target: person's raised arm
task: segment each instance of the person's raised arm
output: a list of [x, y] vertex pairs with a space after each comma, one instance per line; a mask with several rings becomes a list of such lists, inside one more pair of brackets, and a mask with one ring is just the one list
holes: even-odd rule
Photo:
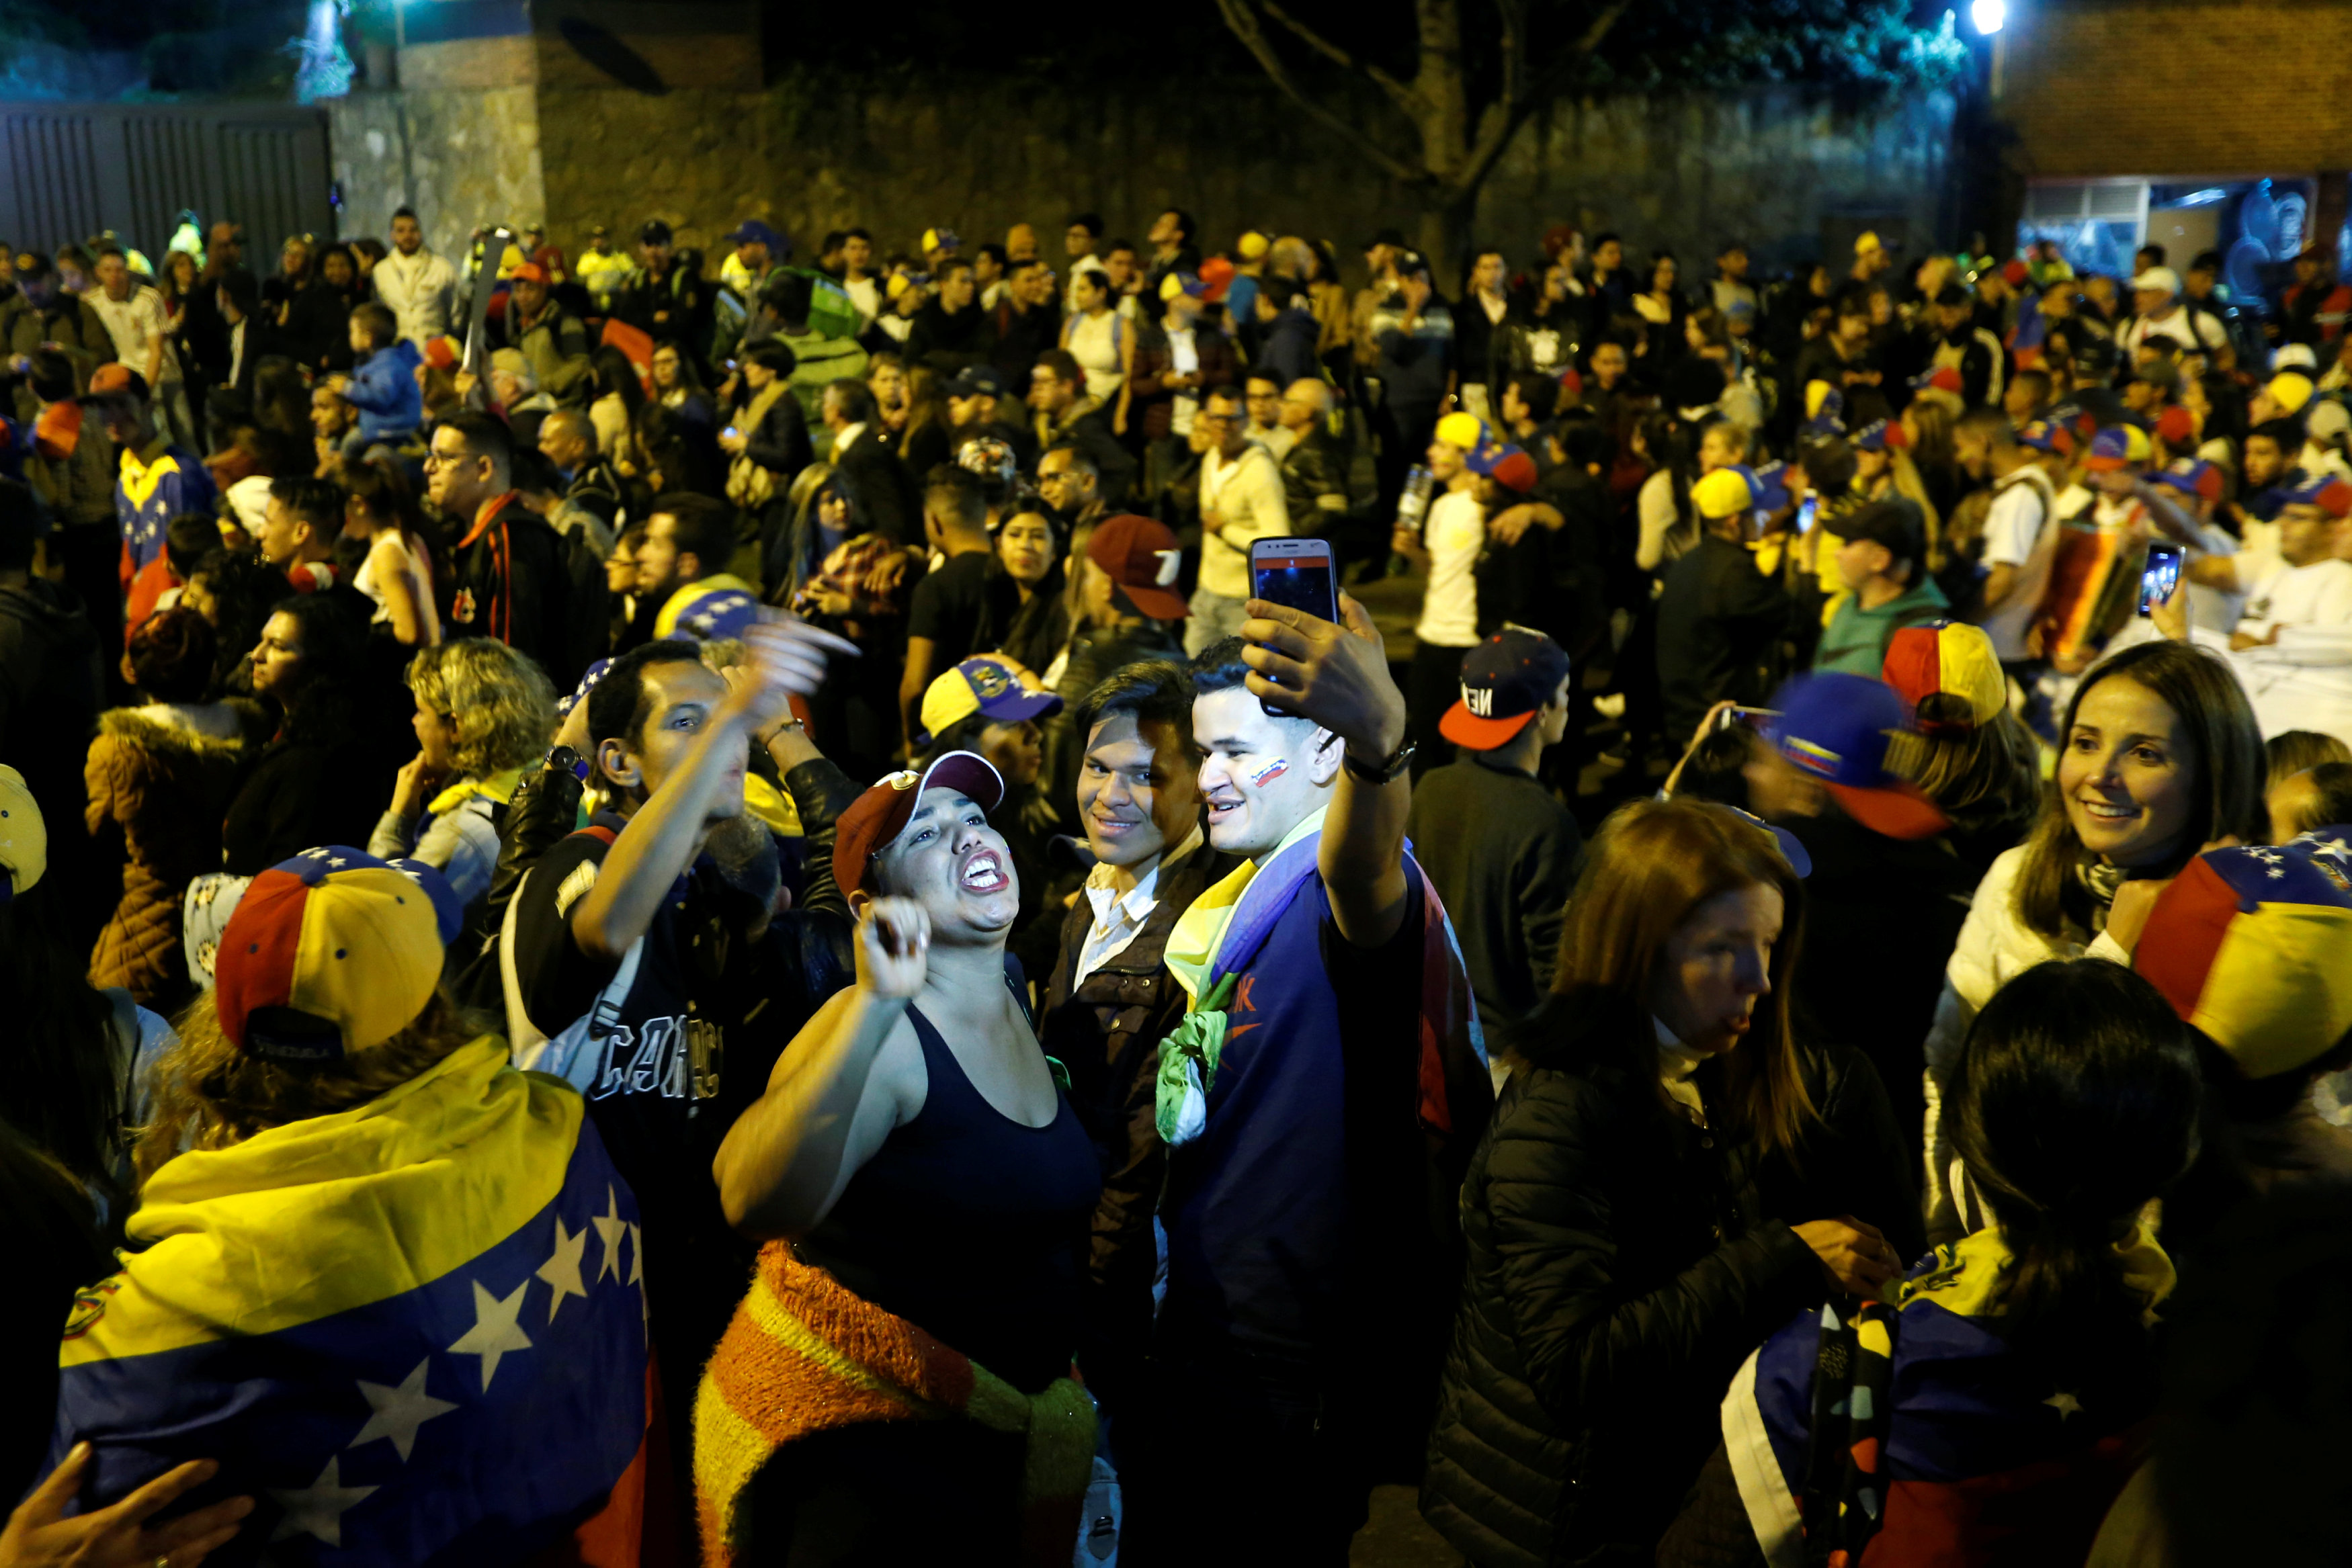
[[1402, 853], [1411, 795], [1410, 779], [1402, 769], [1383, 784], [1360, 778], [1349, 762], [1374, 775], [1383, 772], [1404, 743], [1407, 706], [1389, 673], [1383, 642], [1368, 611], [1353, 598], [1341, 595], [1342, 627], [1285, 606], [1251, 599], [1246, 607], [1251, 618], [1241, 628], [1249, 691], [1275, 711], [1310, 719], [1327, 732], [1323, 744], [1346, 747], [1321, 836], [1319, 867], [1340, 935], [1353, 946], [1376, 949], [1393, 937], [1406, 916], [1408, 886]]
[[778, 1059], [764, 1093], [729, 1129], [711, 1168], [729, 1222], [748, 1236], [797, 1238], [822, 1221], [858, 1168], [872, 1157], [904, 1115], [919, 1108], [925, 1087], [919, 1045], [906, 1062], [893, 1061], [886, 1051], [927, 977], [930, 931], [927, 912], [911, 900], [883, 898], [870, 905], [856, 934], [856, 984], [829, 999]]
[[677, 769], [657, 788], [615, 839], [597, 879], [572, 918], [572, 938], [583, 955], [614, 962], [647, 930], [663, 897], [690, 865], [710, 811], [721, 790], [731, 787], [729, 773], [742, 761], [747, 739], [787, 716], [791, 695], [812, 695], [822, 684], [828, 653], [856, 653], [855, 644], [778, 612], [746, 629], [743, 637], [751, 653], [751, 677], [735, 685], [705, 716], [696, 740]]

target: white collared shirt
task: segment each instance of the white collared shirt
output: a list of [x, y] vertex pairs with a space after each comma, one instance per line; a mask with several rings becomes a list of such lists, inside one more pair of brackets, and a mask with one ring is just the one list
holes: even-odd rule
[[1202, 834], [1197, 823], [1183, 842], [1173, 852], [1167, 853], [1124, 894], [1118, 894], [1113, 884], [1117, 868], [1097, 863], [1082, 889], [1095, 914], [1095, 920], [1082, 946], [1071, 983], [1074, 991], [1095, 971], [1130, 945], [1157, 906], [1157, 881], [1160, 873], [1202, 845]]

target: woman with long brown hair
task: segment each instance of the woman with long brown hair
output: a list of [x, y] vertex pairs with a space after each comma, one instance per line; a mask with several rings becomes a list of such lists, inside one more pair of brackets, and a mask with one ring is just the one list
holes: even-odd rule
[[1866, 1061], [1798, 1038], [1787, 982], [1801, 941], [1803, 886], [1779, 838], [1758, 820], [1723, 806], [1682, 800], [1630, 803], [1602, 825], [1569, 904], [1553, 993], [1510, 1042], [1517, 1067], [1461, 1189], [1468, 1271], [1441, 1393], [1422, 1509], [1454, 1545], [1480, 1565], [1645, 1558], [1716, 1442], [1716, 1405], [1748, 1350], [1793, 1312], [1832, 1293], [1871, 1295], [1899, 1272], [1917, 1243], [1911, 1185], [1883, 1089]]
[[2028, 840], [1996, 859], [1979, 886], [1947, 970], [1947, 983], [1926, 1045], [1929, 1201], [1933, 1239], [1952, 1239], [1958, 1228], [1942, 1199], [1943, 1176], [1954, 1157], [1938, 1124], [1939, 1092], [1979, 1009], [2018, 972], [2043, 962], [2085, 955], [2119, 957], [2122, 949], [2101, 940], [2117, 892], [2126, 881], [2171, 878], [2207, 843], [2226, 837], [2254, 843], [2264, 838], [2266, 762], [2261, 735], [2243, 691], [2223, 661], [2189, 644], [2161, 640], [2135, 645], [2091, 669], [2077, 687], [2060, 727], [2055, 784]]

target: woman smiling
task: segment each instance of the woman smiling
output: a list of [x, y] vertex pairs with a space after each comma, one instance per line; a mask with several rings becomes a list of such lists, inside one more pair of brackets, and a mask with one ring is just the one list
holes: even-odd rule
[[2122, 949], [2102, 940], [2116, 892], [2126, 881], [2170, 878], [2208, 842], [2226, 839], [2259, 843], [2264, 835], [2264, 755], [2260, 732], [2244, 693], [2224, 662], [2190, 645], [2168, 641], [2137, 644], [2088, 671], [2067, 709], [2053, 790], [2028, 841], [1997, 858], [1979, 884], [1947, 970], [1947, 983], [1926, 1045], [1930, 1240], [1952, 1240], [1958, 1232], [1942, 1189], [1952, 1155], [1937, 1126], [1941, 1087], [1977, 1013], [1996, 990], [2026, 967], [2089, 952], [2121, 960]]
[[[1024, 1527], [1024, 1483], [1033, 1529], [1041, 1497], [1066, 1504], [1071, 1539], [1093, 1449], [1093, 1406], [1068, 1375], [1077, 1339], [1088, 1223], [1101, 1183], [1094, 1150], [1042, 1051], [1004, 958], [1021, 894], [1006, 841], [988, 822], [1004, 792], [996, 769], [971, 752], [950, 752], [871, 787], [837, 821], [834, 873], [858, 916], [856, 985], [830, 999], [780, 1058], [765, 1094], [730, 1130], [713, 1166], [728, 1218], [744, 1233], [773, 1239], [701, 1385], [696, 1449], [707, 1562], [728, 1562], [756, 1542], [756, 1561], [1011, 1561]], [[891, 1418], [944, 1409], [964, 1418], [942, 1421]]]

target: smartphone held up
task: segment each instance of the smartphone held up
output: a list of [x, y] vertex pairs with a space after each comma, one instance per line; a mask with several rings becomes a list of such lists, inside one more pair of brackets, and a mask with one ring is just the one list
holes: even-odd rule
[[2180, 580], [2184, 552], [2179, 547], [2160, 542], [2150, 543], [2141, 579], [2137, 614], [2142, 617], [2149, 617], [2155, 609], [2171, 597]]
[[1253, 541], [1250, 551], [1252, 597], [1292, 609], [1337, 624], [1340, 620], [1336, 562], [1328, 541], [1300, 538], [1265, 538]]

